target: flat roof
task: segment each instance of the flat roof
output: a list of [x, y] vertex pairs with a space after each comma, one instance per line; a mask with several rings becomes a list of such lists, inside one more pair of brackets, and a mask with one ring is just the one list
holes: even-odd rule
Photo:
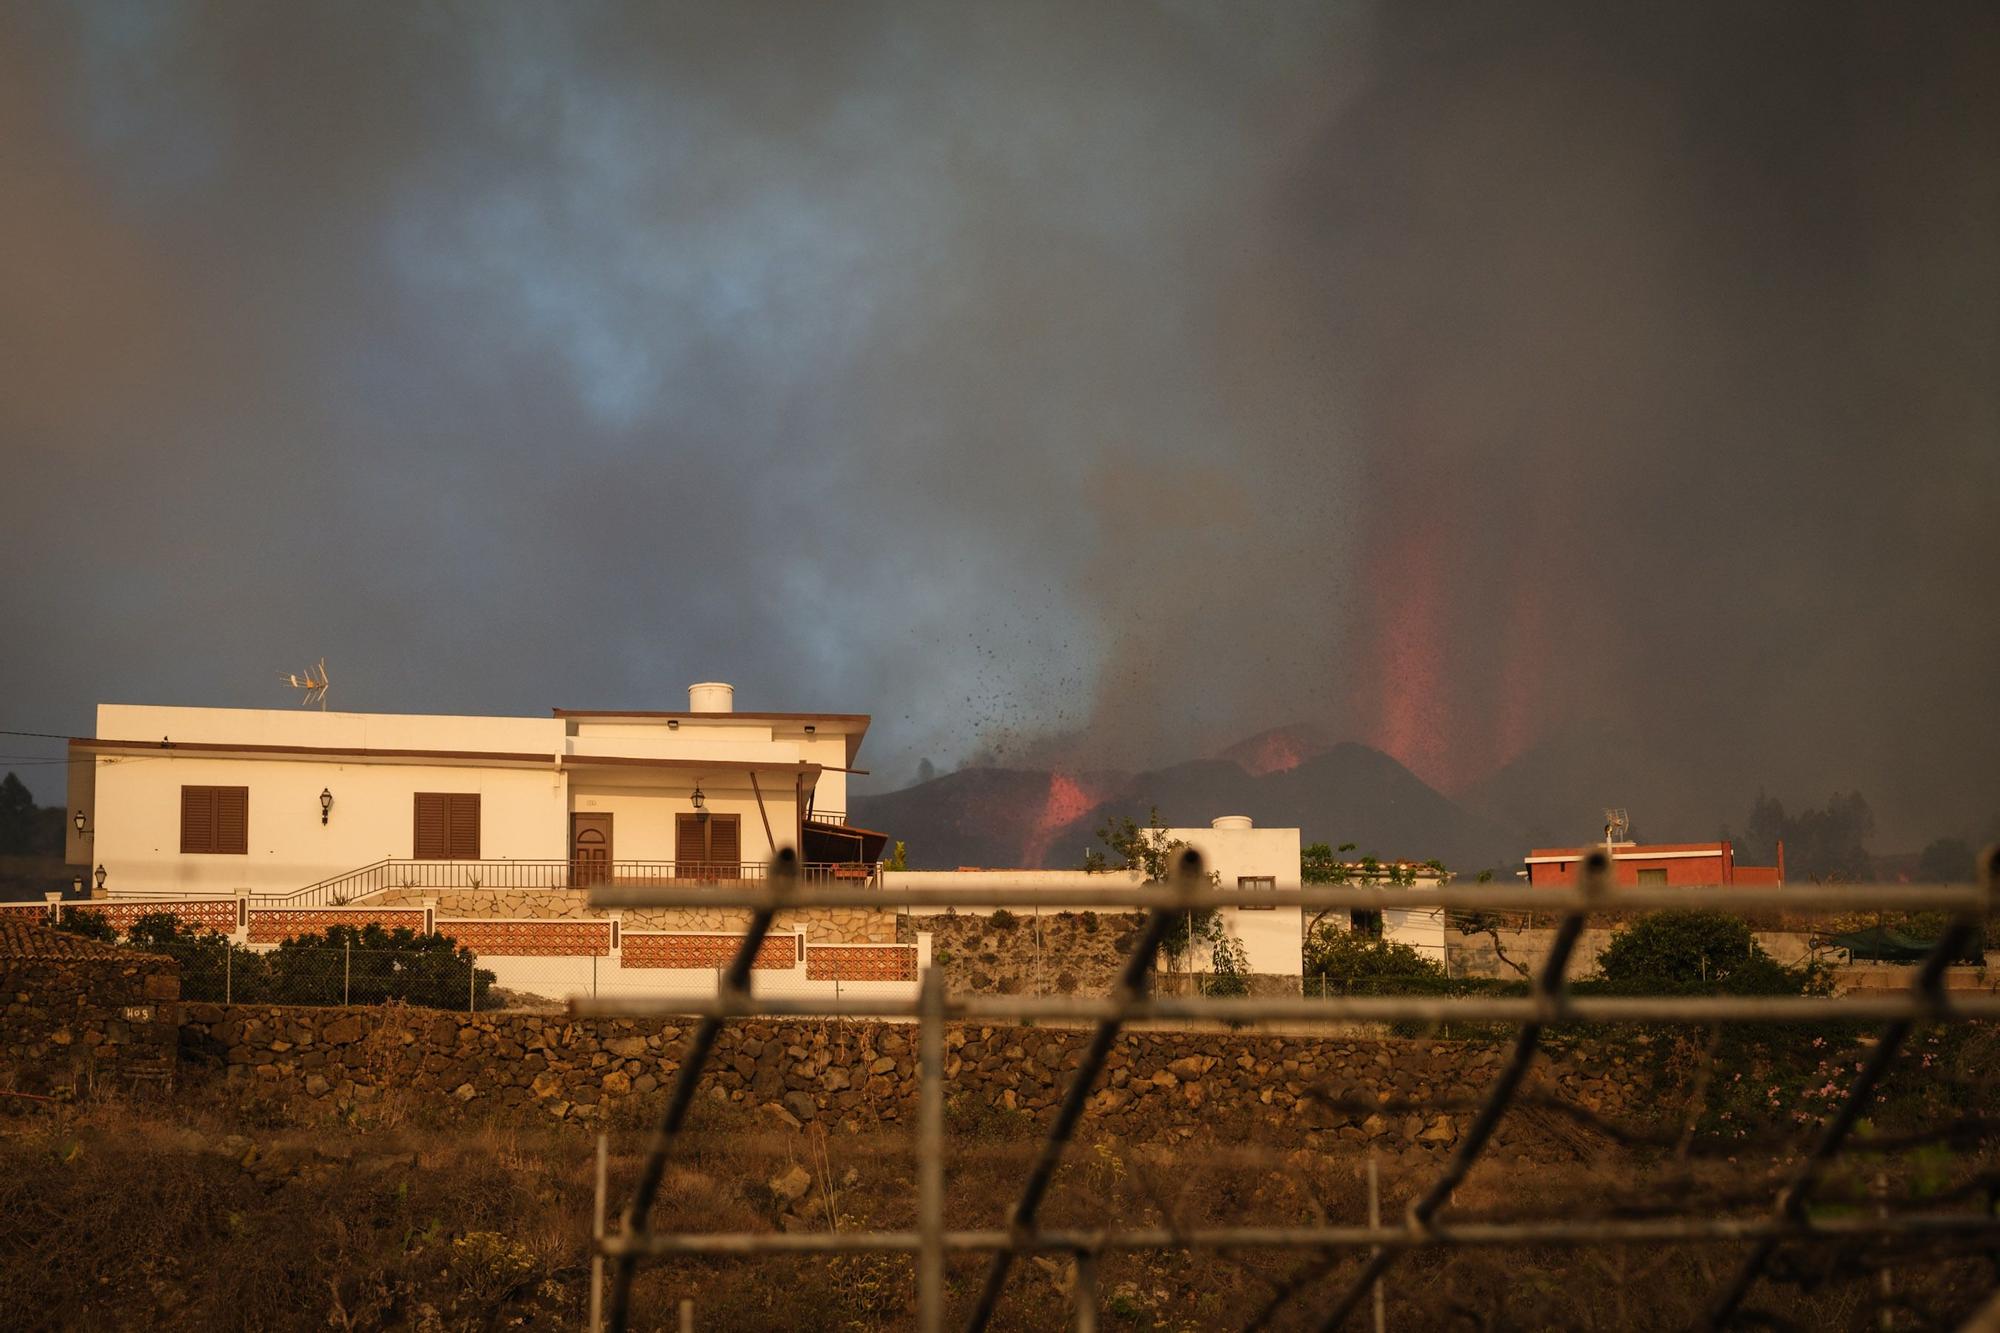
[[162, 751], [221, 757], [232, 756], [279, 759], [291, 757], [345, 759], [364, 761], [433, 761], [504, 765], [560, 766], [564, 768], [631, 766], [711, 772], [738, 772], [747, 770], [815, 775], [832, 767], [804, 761], [558, 754], [551, 752], [419, 749], [393, 749], [214, 742], [157, 741], [69, 738], [71, 750], [158, 755]]
[[639, 719], [726, 721], [737, 719], [755, 722], [788, 721], [804, 723], [825, 723], [866, 728], [872, 721], [872, 715], [852, 713], [819, 713], [746, 711], [706, 712], [683, 710], [635, 710], [573, 709], [557, 707], [551, 710], [553, 715], [560, 718]]

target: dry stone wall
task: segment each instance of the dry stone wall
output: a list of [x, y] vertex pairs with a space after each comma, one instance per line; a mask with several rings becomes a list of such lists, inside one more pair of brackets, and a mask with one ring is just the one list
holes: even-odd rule
[[[317, 1104], [331, 1114], [386, 1097], [410, 1098], [451, 1115], [510, 1114], [592, 1122], [623, 1107], [650, 1112], [678, 1071], [689, 1025], [631, 1020], [577, 1021], [523, 1014], [467, 1015], [388, 1009], [346, 1010], [189, 1004], [183, 1047], [252, 1098]], [[1382, 1140], [1442, 1148], [1457, 1140], [1466, 1116], [1398, 1111], [1394, 1103], [1446, 1097], [1477, 1098], [1497, 1072], [1505, 1051], [1489, 1044], [1143, 1031], [1122, 1034], [1086, 1111], [1086, 1127], [1134, 1139], [1261, 1132], [1311, 1145]], [[853, 1128], [911, 1119], [916, 1105], [915, 1028], [881, 1023], [742, 1021], [725, 1025], [701, 1084], [700, 1096], [766, 1115], [775, 1123]], [[947, 1035], [947, 1097], [959, 1117], [1010, 1117], [1026, 1130], [1059, 1099], [1090, 1035], [1080, 1030], [956, 1025]], [[1559, 1057], [1539, 1063], [1532, 1084], [1602, 1113], [1618, 1115], [1646, 1103], [1645, 1081], [1614, 1057]]]
[[178, 965], [171, 959], [121, 950], [70, 957], [0, 957], [0, 998], [4, 998], [4, 1015], [0, 1015], [0, 1089], [67, 1100], [95, 1086], [125, 1090], [138, 1082], [169, 1083], [175, 1073], [180, 1014]]
[[[919, 931], [932, 934], [932, 962], [943, 967], [952, 993], [1108, 995], [1115, 987], [1144, 920], [1141, 913], [1047, 912], [905, 916], [901, 924], [904, 939], [911, 942]], [[1298, 975], [1248, 974], [1245, 980], [1250, 995], [1295, 996], [1301, 992]], [[1195, 973], [1156, 972], [1151, 984], [1161, 994], [1196, 994], [1200, 978]]]
[[1112, 989], [1136, 941], [1143, 918], [1140, 914], [1055, 913], [1047, 914], [997, 912], [990, 915], [953, 913], [903, 918], [904, 939], [911, 942], [919, 931], [932, 934], [932, 964], [943, 967], [951, 993], [1004, 994], [1106, 994]]

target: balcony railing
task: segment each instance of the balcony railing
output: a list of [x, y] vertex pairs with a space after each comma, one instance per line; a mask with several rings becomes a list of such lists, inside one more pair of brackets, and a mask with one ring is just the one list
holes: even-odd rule
[[[310, 907], [338, 905], [390, 890], [582, 889], [605, 884], [706, 884], [738, 886], [768, 878], [769, 863], [749, 861], [501, 860], [416, 860], [386, 859], [284, 894], [254, 895], [251, 902], [258, 907]], [[864, 862], [814, 862], [801, 865], [800, 879], [816, 883], [861, 883], [879, 887], [878, 865]]]

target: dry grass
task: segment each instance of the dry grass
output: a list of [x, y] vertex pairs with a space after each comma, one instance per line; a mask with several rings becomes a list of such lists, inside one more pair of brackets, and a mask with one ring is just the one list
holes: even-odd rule
[[[230, 1105], [183, 1101], [170, 1106], [96, 1105], [25, 1113], [0, 1123], [0, 1278], [10, 1327], [212, 1329], [577, 1327], [584, 1319], [594, 1137], [580, 1130], [505, 1123], [427, 1128], [392, 1107], [368, 1126], [245, 1121]], [[706, 1103], [662, 1193], [658, 1225], [685, 1230], [908, 1227], [914, 1220], [914, 1162], [901, 1132], [784, 1131], [730, 1108]], [[1668, 1328], [1685, 1326], [1735, 1260], [1729, 1247], [1410, 1256], [1388, 1284], [1392, 1327]], [[1223, 1143], [1134, 1144], [1087, 1139], [1074, 1147], [1043, 1214], [1050, 1225], [1356, 1222], [1366, 1216], [1360, 1160], [1252, 1137]], [[915, 1297], [912, 1264], [900, 1256], [649, 1264], [638, 1286], [639, 1328], [670, 1327], [678, 1300], [692, 1297], [703, 1329], [869, 1329], [906, 1326]], [[1723, 1161], [1683, 1168], [1619, 1156], [1560, 1166], [1508, 1152], [1476, 1174], [1456, 1203], [1466, 1213], [1597, 1211], [1665, 1189], [1687, 1200], [1768, 1197], [1764, 1168]], [[1103, 1325], [1115, 1329], [1209, 1329], [1237, 1326], [1300, 1261], [1293, 1255], [1110, 1256], [1102, 1267]], [[1022, 1115], [955, 1113], [948, 1171], [951, 1221], [971, 1227], [997, 1224], [1018, 1187], [1039, 1127]], [[1852, 1266], [1809, 1291], [1815, 1271], [1790, 1265], [1795, 1282], [1760, 1287], [1758, 1304], [1801, 1327], [1873, 1328], [1875, 1280]], [[1939, 1323], [1963, 1314], [1991, 1279], [1982, 1261], [1931, 1251], [1894, 1255], [1897, 1291]], [[1017, 1265], [998, 1327], [1038, 1330], [1066, 1325], [1069, 1264], [1044, 1258]], [[1434, 1151], [1384, 1160], [1387, 1217], [1437, 1169]], [[642, 1136], [630, 1125], [614, 1136], [613, 1199], [635, 1173]], [[954, 1261], [952, 1303], [962, 1313], [983, 1275], [983, 1259]], [[1279, 1324], [1299, 1328], [1356, 1266], [1351, 1260]], [[771, 1183], [795, 1162], [812, 1180], [805, 1195], [788, 1201]], [[1947, 1186], [1981, 1164], [1933, 1159], [1923, 1168]], [[1867, 1178], [1836, 1185], [1865, 1193]], [[1924, 1326], [1907, 1310], [1898, 1327]]]

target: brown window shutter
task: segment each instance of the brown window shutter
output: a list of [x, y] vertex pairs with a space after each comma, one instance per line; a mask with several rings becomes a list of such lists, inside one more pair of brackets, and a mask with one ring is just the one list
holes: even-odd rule
[[450, 854], [447, 809], [447, 798], [443, 793], [415, 793], [413, 858], [419, 860], [435, 860], [448, 859]]
[[181, 851], [185, 854], [247, 854], [247, 787], [183, 786], [181, 790]]
[[181, 790], [181, 850], [183, 854], [208, 853], [214, 850], [216, 822], [215, 789], [211, 787], [183, 786]]
[[710, 816], [708, 859], [717, 875], [733, 878], [740, 874], [740, 826], [738, 816]]
[[214, 851], [225, 854], [248, 855], [247, 827], [248, 787], [222, 787], [215, 789], [215, 840]]
[[698, 875], [698, 866], [706, 860], [706, 842], [705, 821], [692, 814], [682, 813], [676, 815], [676, 841], [675, 856], [677, 876]]
[[451, 859], [476, 860], [480, 859], [480, 795], [476, 793], [450, 795], [449, 800], [449, 855]]

